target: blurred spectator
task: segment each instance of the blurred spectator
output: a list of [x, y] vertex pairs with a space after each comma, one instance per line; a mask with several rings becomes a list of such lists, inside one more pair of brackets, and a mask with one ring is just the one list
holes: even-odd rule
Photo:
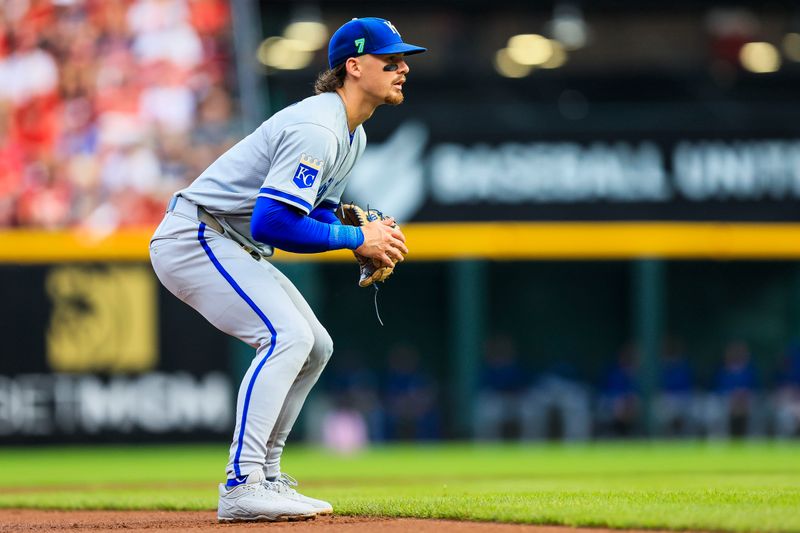
[[384, 391], [386, 411], [386, 436], [390, 439], [434, 439], [440, 437], [441, 433], [439, 411], [437, 405], [437, 392], [434, 380], [420, 367], [420, 355], [417, 348], [401, 344], [392, 348], [388, 355], [388, 366], [384, 383]]
[[9, 54], [0, 60], [0, 100], [10, 103], [12, 111], [12, 132], [21, 144], [26, 157], [33, 159], [46, 159], [54, 144], [57, 130], [57, 119], [58, 101], [56, 89], [58, 88], [58, 69], [53, 55], [40, 44], [32, 26], [23, 26], [13, 30], [8, 36]]
[[71, 190], [65, 178], [65, 173], [63, 169], [43, 163], [35, 165], [30, 165], [17, 204], [17, 219], [22, 225], [33, 226], [51, 229], [61, 227], [69, 221], [71, 201]]
[[190, 161], [191, 167], [190, 176], [197, 176], [208, 167], [218, 155], [233, 146], [238, 141], [240, 124], [232, 117], [232, 104], [229, 94], [221, 86], [213, 85], [205, 94], [199, 104], [198, 122], [191, 132], [191, 143], [192, 149]]
[[665, 344], [661, 362], [659, 378], [659, 391], [655, 400], [654, 411], [657, 433], [663, 436], [686, 436], [696, 434], [699, 430], [698, 426], [701, 406], [698, 397], [695, 393], [693, 376], [682, 343], [676, 339], [668, 339]]
[[378, 386], [378, 379], [374, 372], [362, 364], [364, 355], [350, 350], [345, 350], [337, 354], [326, 380], [329, 384], [328, 388], [334, 399], [335, 405], [358, 412], [365, 420], [369, 439], [375, 441], [384, 440], [383, 408], [380, 402]]
[[189, 23], [190, 13], [186, 0], [136, 0], [129, 9], [127, 18], [129, 27], [133, 34], [133, 50], [142, 65], [163, 60], [172, 63], [174, 67], [184, 70], [192, 69], [203, 61], [203, 46], [195, 30]]
[[378, 391], [378, 380], [374, 372], [364, 365], [365, 354], [349, 349], [341, 349], [329, 363], [321, 378], [323, 382], [308, 399], [301, 418], [306, 439], [312, 442], [320, 443], [339, 453], [353, 452], [373, 441], [384, 440], [384, 423], [383, 410]]
[[370, 441], [378, 441], [383, 439], [383, 411], [379, 399], [377, 387], [377, 380], [373, 372], [362, 366], [360, 357], [355, 352], [346, 350], [338, 355], [326, 380], [329, 384], [329, 410], [324, 416], [322, 425], [323, 441], [326, 446], [341, 453], [350, 453], [362, 448]]
[[367, 427], [363, 417], [359, 411], [342, 407], [329, 413], [323, 421], [323, 442], [327, 448], [343, 454], [353, 453], [362, 449], [368, 444]]
[[739, 340], [728, 343], [725, 348], [723, 364], [716, 377], [716, 390], [709, 395], [706, 408], [709, 437], [723, 437], [753, 435], [759, 432], [757, 410], [756, 374], [752, 364], [750, 348], [746, 342]]
[[604, 436], [632, 436], [636, 428], [640, 409], [640, 400], [639, 393], [636, 383], [636, 374], [638, 354], [635, 347], [632, 343], [628, 343], [619, 351], [616, 361], [608, 370], [602, 383], [598, 400], [598, 411], [597, 420], [600, 434]]
[[781, 372], [778, 379], [778, 386], [774, 396], [775, 422], [775, 432], [778, 437], [792, 437], [800, 435], [800, 345], [795, 343], [789, 348], [782, 364]]
[[154, 63], [149, 70], [150, 82], [141, 92], [139, 104], [139, 116], [143, 123], [159, 131], [174, 134], [186, 134], [193, 124], [196, 110], [195, 94], [187, 85], [186, 73], [167, 64], [161, 63]]
[[524, 397], [522, 408], [522, 437], [526, 439], [559, 438], [569, 441], [581, 441], [590, 438], [592, 429], [592, 422], [589, 389], [575, 378], [575, 369], [566, 362], [556, 360], [547, 371], [540, 376]]
[[14, 222], [15, 206], [22, 187], [24, 172], [24, 156], [23, 149], [19, 140], [12, 137], [11, 128], [11, 108], [9, 103], [0, 102], [0, 226], [10, 225]]
[[209, 36], [216, 36], [226, 31], [229, 21], [229, 7], [227, 2], [221, 2], [217, 0], [190, 0], [190, 10], [191, 24], [202, 37]]
[[0, 226], [16, 225], [55, 228], [82, 225], [110, 232], [118, 226], [157, 225], [170, 194], [189, 182], [238, 138], [231, 110], [227, 64], [228, 55], [230, 11], [225, 0], [76, 0], [69, 2], [28, 0], [8, 2], [0, 14], [0, 148]]
[[480, 376], [480, 388], [476, 403], [475, 436], [480, 439], [495, 440], [520, 436], [522, 423], [521, 403], [523, 393], [529, 382], [528, 374], [520, 363], [516, 344], [512, 337], [505, 335], [497, 335], [487, 342], [484, 351], [484, 358]]

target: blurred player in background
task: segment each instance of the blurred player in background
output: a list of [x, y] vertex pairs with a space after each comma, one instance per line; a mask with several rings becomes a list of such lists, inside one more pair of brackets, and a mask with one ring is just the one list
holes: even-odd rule
[[404, 43], [396, 28], [387, 20], [363, 17], [344, 24], [330, 39], [328, 56], [330, 69], [320, 75], [314, 88], [317, 94], [277, 113], [210, 165], [190, 186], [174, 194], [165, 217], [150, 242], [150, 255], [155, 272], [165, 287], [220, 329], [256, 348], [256, 356], [243, 379], [238, 393], [236, 425], [227, 468], [227, 482], [220, 485], [218, 516], [221, 521], [302, 519], [333, 511], [329, 503], [301, 495], [292, 488], [297, 483], [281, 471], [280, 460], [285, 441], [308, 394], [333, 352], [332, 340], [295, 286], [267, 260], [275, 248], [303, 254], [347, 248], [391, 266], [407, 253], [403, 235], [390, 220], [374, 221], [361, 227], [340, 225], [335, 214], [349, 173], [365, 149], [366, 138], [362, 125], [381, 104], [399, 105], [403, 100], [403, 87], [409, 68], [404, 57], [426, 49]]

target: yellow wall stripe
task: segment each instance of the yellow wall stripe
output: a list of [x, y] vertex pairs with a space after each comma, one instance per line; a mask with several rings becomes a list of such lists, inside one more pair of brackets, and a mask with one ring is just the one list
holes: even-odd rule
[[[410, 250], [409, 260], [443, 260], [478, 258], [501, 260], [528, 259], [627, 259], [648, 257], [714, 259], [800, 259], [800, 223], [732, 223], [586, 222], [498, 222], [494, 223], [471, 223], [409, 224], [403, 227]], [[148, 261], [147, 245], [152, 229], [143, 230], [122, 230], [108, 235], [76, 230], [55, 231], [9, 230], [0, 231], [0, 263], [43, 263], [69, 261]], [[275, 259], [283, 261], [352, 261], [350, 252], [341, 250], [312, 256], [279, 252]]]

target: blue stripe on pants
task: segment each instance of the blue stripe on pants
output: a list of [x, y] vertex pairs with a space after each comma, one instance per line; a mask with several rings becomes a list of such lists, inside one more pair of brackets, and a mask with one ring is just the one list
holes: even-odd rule
[[244, 402], [241, 422], [236, 452], [234, 460], [234, 470], [237, 477], [241, 476], [239, 465], [239, 461], [242, 449], [247, 415], [252, 391], [254, 384], [261, 369], [274, 350], [277, 337], [276, 331], [266, 316], [243, 290], [223, 267], [213, 253], [208, 244], [204, 235], [206, 224], [201, 222], [198, 232], [198, 239], [204, 250], [216, 268], [238, 294], [253, 310], [257, 314], [267, 327], [271, 334], [270, 346], [266, 355], [259, 363], [252, 375], [248, 385]]

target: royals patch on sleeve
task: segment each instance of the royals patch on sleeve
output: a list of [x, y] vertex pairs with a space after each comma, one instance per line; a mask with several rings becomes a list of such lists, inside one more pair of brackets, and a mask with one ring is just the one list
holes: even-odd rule
[[298, 188], [303, 189], [311, 187], [314, 183], [323, 164], [322, 160], [317, 159], [303, 153], [300, 158], [299, 164], [294, 174], [293, 181]]

